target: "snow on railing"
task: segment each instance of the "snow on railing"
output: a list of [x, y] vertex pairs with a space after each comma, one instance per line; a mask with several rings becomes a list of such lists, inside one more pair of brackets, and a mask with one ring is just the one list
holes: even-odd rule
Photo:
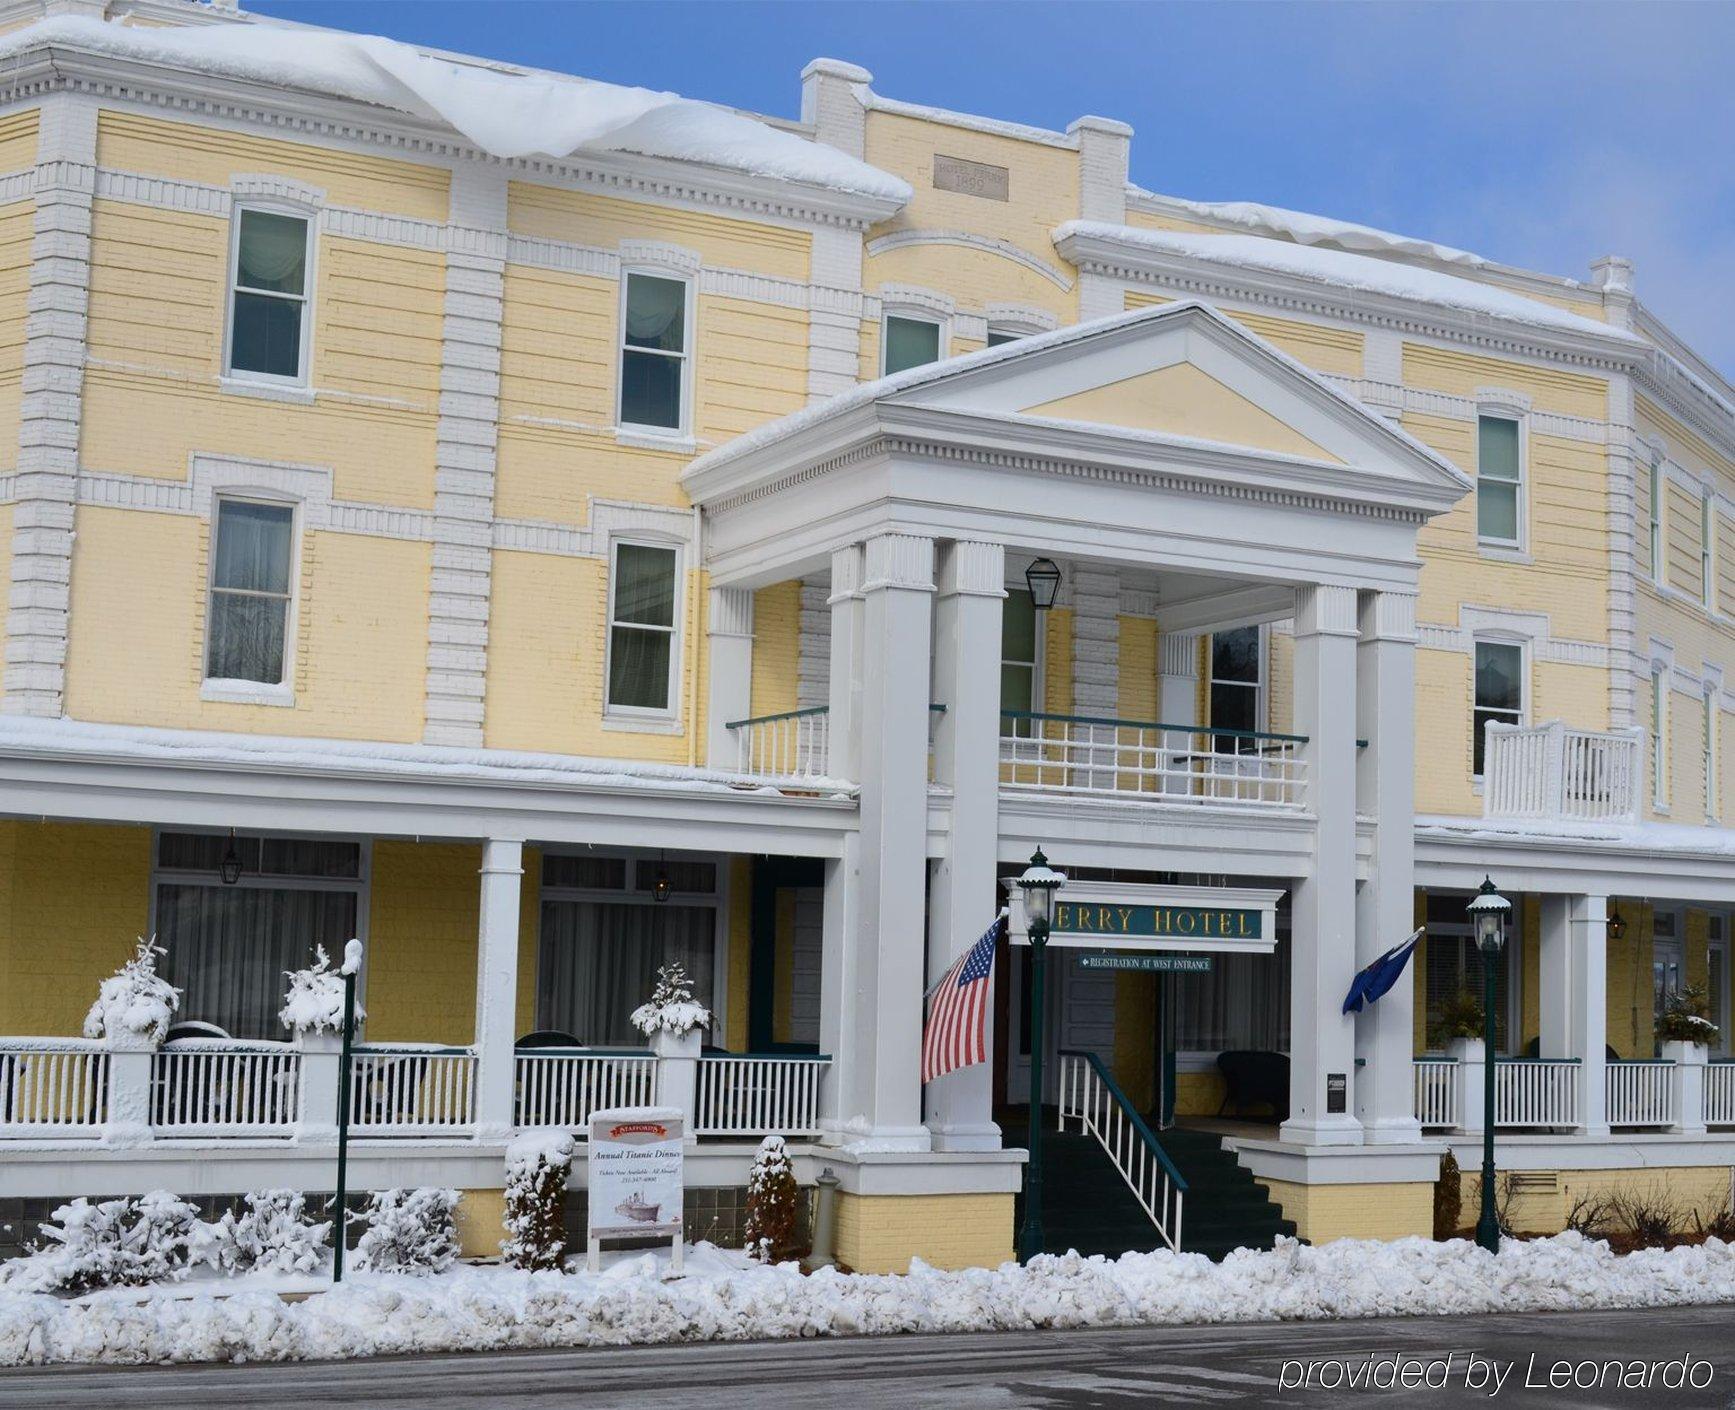
[[747, 775], [772, 778], [815, 779], [826, 778], [829, 758], [829, 711], [827, 706], [820, 706], [728, 722], [725, 727], [733, 734], [736, 746], [735, 772]]
[[1629, 821], [1635, 818], [1642, 770], [1643, 738], [1641, 732], [1601, 732], [1571, 729], [1558, 720], [1539, 725], [1521, 726], [1490, 722], [1485, 725], [1483, 804], [1486, 818]]
[[1413, 1064], [1414, 1092], [1414, 1115], [1424, 1129], [1451, 1129], [1459, 1124], [1459, 1100], [1460, 1068], [1458, 1062], [1451, 1058], [1417, 1057]]
[[1167, 803], [1210, 804], [1252, 809], [1298, 811], [1306, 805], [1305, 764], [1300, 752], [1306, 736], [1254, 732], [1014, 710], [1001, 712], [1000, 779], [1003, 786], [1061, 793], [1144, 797]]
[[1735, 1059], [1710, 1062], [1706, 1067], [1704, 1083], [1704, 1120], [1707, 1126], [1735, 1126]]
[[1606, 1068], [1606, 1121], [1611, 1126], [1642, 1126], [1667, 1127], [1675, 1122], [1675, 1088], [1672, 1062], [1660, 1060], [1609, 1061]]
[[657, 1058], [641, 1050], [564, 1049], [534, 1049], [515, 1054], [515, 1125], [520, 1128], [556, 1127], [583, 1132], [593, 1111], [615, 1107], [655, 1105], [657, 1085]]
[[286, 1135], [298, 1116], [300, 1053], [289, 1044], [279, 1042], [192, 1038], [172, 1040], [153, 1054], [151, 1124], [158, 1133], [168, 1135], [219, 1134], [227, 1136]]
[[697, 1080], [697, 1110], [693, 1128], [696, 1135], [764, 1136], [775, 1135], [794, 1137], [818, 1135], [820, 1084], [831, 1059], [823, 1056], [706, 1054], [699, 1058]]
[[0, 1138], [96, 1136], [107, 1117], [108, 1051], [102, 1041], [47, 1038], [0, 1039]]
[[1500, 1058], [1495, 1065], [1495, 1123], [1497, 1127], [1568, 1128], [1579, 1124], [1579, 1065], [1575, 1059]]
[[458, 1131], [473, 1125], [475, 1054], [470, 1048], [411, 1044], [370, 1044], [352, 1052], [350, 1119], [352, 1130], [371, 1135], [424, 1135]]
[[1173, 1250], [1180, 1251], [1183, 1199], [1187, 1185], [1153, 1133], [1094, 1053], [1063, 1050], [1060, 1055], [1059, 1129], [1065, 1132], [1069, 1120], [1077, 1121], [1079, 1130], [1095, 1136], [1152, 1222], [1160, 1238]]

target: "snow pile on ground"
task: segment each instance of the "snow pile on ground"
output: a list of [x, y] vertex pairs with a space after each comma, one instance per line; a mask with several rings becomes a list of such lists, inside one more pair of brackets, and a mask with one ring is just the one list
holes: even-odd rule
[[754, 1266], [743, 1255], [698, 1245], [682, 1279], [668, 1280], [664, 1260], [649, 1254], [618, 1262], [597, 1275], [464, 1267], [437, 1278], [362, 1276], [332, 1291], [291, 1304], [268, 1292], [244, 1292], [222, 1299], [199, 1294], [104, 1292], [76, 1301], [0, 1292], [0, 1364], [310, 1359], [442, 1351], [1061, 1327], [1202, 1323], [1675, 1305], [1735, 1301], [1735, 1246], [1712, 1240], [1701, 1246], [1615, 1256], [1606, 1245], [1570, 1233], [1544, 1240], [1507, 1243], [1496, 1257], [1465, 1241], [1335, 1242], [1316, 1249], [1285, 1240], [1269, 1252], [1239, 1251], [1217, 1264], [1195, 1254], [1128, 1254], [1115, 1261], [1072, 1254], [992, 1269], [941, 1272], [916, 1264], [908, 1276], [802, 1274], [792, 1265]]
[[101, 981], [98, 997], [86, 1015], [83, 1027], [84, 1037], [153, 1046], [164, 1040], [181, 993], [155, 972], [156, 955], [167, 953], [152, 940], [139, 937], [132, 957], [112, 976]]
[[[286, 972], [289, 983], [284, 1005], [279, 1014], [280, 1023], [293, 1033], [342, 1033], [345, 986], [342, 971], [333, 968], [324, 946], [315, 944], [315, 963], [306, 969]], [[366, 1016], [359, 1002], [354, 1013], [358, 1021]]]
[[47, 45], [368, 102], [448, 125], [495, 158], [625, 152], [696, 163], [901, 202], [912, 195], [906, 182], [845, 154], [724, 108], [667, 93], [499, 66], [455, 62], [384, 37], [255, 23], [186, 28], [136, 28], [89, 18], [55, 17], [15, 31], [0, 40], [0, 59], [9, 59]]
[[1348, 251], [1295, 244], [1254, 235], [1208, 234], [1152, 230], [1102, 222], [1068, 221], [1054, 229], [1057, 244], [1070, 236], [1106, 239], [1159, 252], [1247, 269], [1305, 278], [1341, 288], [1423, 302], [1462, 312], [1632, 342], [1638, 339], [1626, 331], [1489, 284], [1442, 272]]

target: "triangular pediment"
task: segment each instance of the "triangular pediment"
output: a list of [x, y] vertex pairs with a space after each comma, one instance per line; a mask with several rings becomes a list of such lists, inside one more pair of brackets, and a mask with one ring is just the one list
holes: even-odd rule
[[1019, 410], [1026, 415], [1143, 430], [1318, 459], [1341, 461], [1337, 456], [1252, 400], [1190, 362], [1180, 362]]

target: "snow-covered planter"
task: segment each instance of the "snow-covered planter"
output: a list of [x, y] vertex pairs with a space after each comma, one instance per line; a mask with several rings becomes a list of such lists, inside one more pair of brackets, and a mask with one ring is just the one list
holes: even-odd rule
[[570, 1133], [552, 1130], [525, 1133], [509, 1143], [506, 1154], [505, 1228], [508, 1236], [501, 1244], [503, 1258], [512, 1266], [532, 1271], [562, 1268], [566, 1248], [565, 1197], [574, 1144]]
[[[279, 1014], [280, 1023], [295, 1036], [326, 1034], [341, 1035], [343, 1021], [345, 984], [343, 970], [333, 967], [323, 946], [315, 945], [315, 962], [307, 968], [286, 973], [289, 985], [284, 1005]], [[358, 1002], [355, 1013], [356, 1020], [364, 1018], [365, 1014]]]
[[[1656, 1034], [1664, 1057], [1672, 1057], [1676, 1053], [1688, 1054], [1690, 1049], [1698, 1048], [1697, 1063], [1703, 1065], [1708, 1048], [1718, 1040], [1721, 1029], [1707, 1017], [1708, 1004], [1707, 990], [1705, 985], [1692, 985], [1670, 996], [1656, 1026]], [[1675, 1060], [1695, 1061], [1690, 1055]]]
[[133, 956], [99, 986], [99, 996], [88, 1012], [82, 1030], [86, 1038], [106, 1040], [112, 1047], [123, 1049], [153, 1049], [164, 1040], [182, 994], [156, 973], [156, 956], [166, 953], [153, 939], [138, 938]]
[[305, 1197], [300, 1191], [277, 1189], [247, 1193], [240, 1212], [227, 1212], [209, 1228], [204, 1257], [213, 1267], [232, 1275], [252, 1272], [311, 1273], [323, 1265], [328, 1255], [332, 1224], [308, 1219]]
[[659, 968], [652, 997], [632, 1012], [630, 1022], [650, 1040], [661, 1034], [679, 1038], [709, 1027], [713, 1021], [712, 1012], [694, 1000], [688, 976], [679, 962], [671, 962]]
[[147, 1194], [95, 1203], [81, 1197], [52, 1211], [52, 1223], [40, 1226], [44, 1241], [29, 1256], [0, 1267], [0, 1281], [9, 1290], [77, 1292], [116, 1286], [139, 1287], [184, 1279], [191, 1263], [203, 1254], [206, 1232], [194, 1206], [160, 1189]]
[[762, 1262], [778, 1262], [798, 1252], [800, 1193], [784, 1139], [773, 1134], [762, 1141], [750, 1171], [746, 1200], [745, 1241], [747, 1251]]
[[364, 1217], [368, 1225], [356, 1248], [355, 1268], [360, 1271], [405, 1273], [423, 1275], [443, 1272], [455, 1262], [459, 1252], [453, 1215], [459, 1196], [455, 1189], [429, 1187], [371, 1192]]

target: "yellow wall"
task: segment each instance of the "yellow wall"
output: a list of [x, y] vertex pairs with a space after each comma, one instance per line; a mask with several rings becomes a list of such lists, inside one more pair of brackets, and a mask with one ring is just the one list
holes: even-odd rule
[[[1512, 1225], [1518, 1232], [1547, 1234], [1561, 1231], [1573, 1206], [1579, 1199], [1614, 1196], [1672, 1204], [1690, 1231], [1694, 1213], [1707, 1220], [1729, 1206], [1730, 1174], [1728, 1166], [1687, 1166], [1683, 1167], [1641, 1167], [1612, 1170], [1562, 1170], [1536, 1173], [1554, 1176], [1555, 1188], [1525, 1188], [1514, 1192], [1509, 1209]], [[1463, 1173], [1463, 1207], [1468, 1212], [1477, 1208], [1480, 1198], [1480, 1174], [1466, 1163]], [[1473, 1223], [1473, 1214], [1465, 1215], [1465, 1224]]]
[[751, 859], [737, 856], [729, 859], [729, 889], [727, 899], [727, 954], [725, 979], [727, 996], [726, 1025], [721, 1045], [733, 1052], [748, 1052], [748, 1027], [750, 999], [752, 877]]
[[936, 1268], [994, 1267], [1013, 1258], [1013, 1194], [969, 1194], [902, 1196], [859, 1196], [840, 1191], [837, 1196], [836, 1257], [845, 1268], [861, 1273], [905, 1273], [913, 1255]]
[[1433, 1183], [1306, 1185], [1273, 1179], [1260, 1179], [1273, 1201], [1281, 1206], [1284, 1217], [1297, 1223], [1297, 1236], [1317, 1245], [1339, 1238], [1390, 1240], [1414, 1236], [1428, 1237], [1432, 1231]]
[[460, 1045], [474, 1040], [481, 847], [467, 844], [437, 844], [382, 840], [374, 844], [370, 892], [369, 949], [366, 979], [367, 1037], [380, 1042], [416, 1041]]
[[792, 580], [758, 590], [754, 596], [754, 637], [751, 673], [751, 716], [786, 712], [797, 708], [800, 637], [800, 581]]

